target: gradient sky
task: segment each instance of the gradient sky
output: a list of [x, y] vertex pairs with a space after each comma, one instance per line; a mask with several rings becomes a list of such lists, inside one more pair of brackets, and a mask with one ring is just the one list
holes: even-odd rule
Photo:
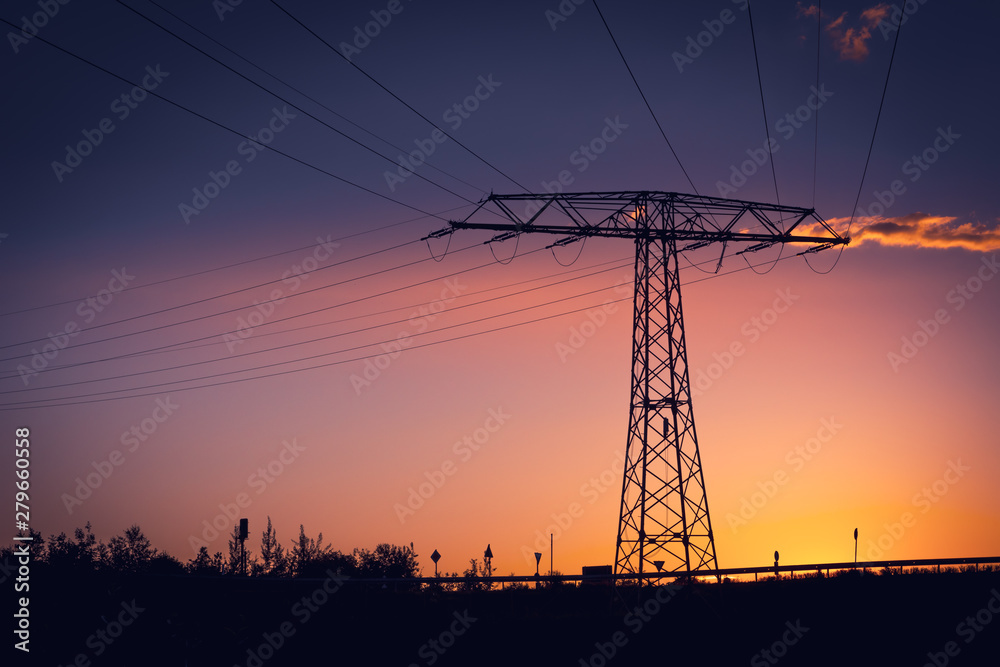
[[[281, 79], [276, 82], [146, 1], [67, 4], [41, 22], [34, 2], [7, 3], [3, 19], [42, 25], [33, 39], [4, 25], [5, 211], [0, 223], [2, 305], [0, 431], [28, 425], [32, 434], [32, 526], [47, 535], [90, 523], [103, 540], [137, 522], [156, 546], [186, 562], [206, 523], [246, 493], [254, 551], [268, 515], [287, 546], [302, 524], [340, 550], [413, 542], [426, 574], [436, 548], [444, 571], [461, 571], [491, 543], [496, 572], [527, 574], [554, 530], [556, 570], [613, 563], [628, 409], [631, 317], [625, 300], [599, 318], [600, 304], [631, 295], [633, 245], [611, 239], [577, 245], [545, 251], [552, 238], [524, 236], [510, 265], [496, 263], [480, 232], [455, 233], [448, 256], [435, 264], [420, 237], [473, 210], [468, 201], [521, 189], [449, 139], [416, 172], [454, 194], [413, 176], [391, 191], [384, 173], [394, 167], [308, 116], [303, 110], [391, 158], [427, 143], [434, 129], [268, 2], [247, 0], [221, 15], [211, 2], [165, 2], [171, 12]], [[720, 567], [766, 565], [777, 548], [784, 564], [851, 560], [853, 529], [860, 528], [859, 559], [985, 556], [1000, 553], [1000, 453], [995, 405], [1000, 386], [998, 266], [1000, 203], [995, 195], [997, 128], [990, 90], [998, 62], [991, 32], [999, 11], [987, 3], [929, 1], [905, 19], [858, 211], [854, 208], [895, 35], [890, 5], [824, 2], [821, 20], [818, 160], [813, 193], [816, 115], [805, 107], [816, 83], [816, 9], [803, 3], [760, 3], [753, 15], [780, 202], [809, 208], [844, 229], [854, 210], [853, 243], [826, 276], [795, 257], [762, 276], [747, 271], [716, 278], [685, 268], [684, 309], [699, 438]], [[502, 172], [536, 192], [568, 170], [574, 191], [641, 190], [691, 192], [590, 1], [562, 17], [558, 2], [424, 3], [402, 0], [397, 14], [352, 59], [359, 67]], [[766, 143], [746, 4], [605, 2], [604, 15], [684, 167], [700, 193], [774, 202], [770, 166], [754, 167], [744, 183], [732, 175]], [[336, 47], [392, 3], [339, 2], [327, 7], [289, 0], [283, 6]], [[25, 379], [17, 369], [67, 326], [82, 328], [39, 374]], [[340, 363], [280, 376], [188, 391], [185, 387], [264, 374], [266, 370], [195, 379], [280, 362], [272, 371]], [[235, 165], [225, 187], [195, 216], [181, 210], [229, 163]], [[573, 310], [572, 314], [419, 349], [379, 347], [402, 336], [408, 347]], [[66, 497], [110, 457], [119, 463], [90, 495], [68, 511]], [[129, 5], [288, 100], [264, 92], [125, 7]], [[158, 94], [126, 106], [132, 86], [39, 40], [45, 39]], [[582, 161], [579, 151], [611, 124], [620, 129], [597, 159]], [[302, 162], [243, 143], [273, 121], [272, 147]], [[483, 97], [459, 124], [447, 111], [477, 92]], [[224, 338], [257, 316], [266, 319], [238, 344]], [[401, 512], [411, 493], [439, 481], [414, 512]], [[121, 285], [114, 272], [125, 272], [129, 288], [95, 305], [86, 300]], [[266, 313], [253, 307], [277, 288], [285, 300]], [[835, 250], [811, 258], [820, 272], [834, 266]], [[503, 261], [515, 251], [509, 242], [493, 247]], [[211, 552], [227, 549], [221, 536], [207, 542]], [[321, 341], [241, 356], [324, 336]], [[123, 435], [146, 424], [142, 441]], [[83, 142], [81, 161], [66, 156]], [[722, 271], [746, 266], [732, 257]]]

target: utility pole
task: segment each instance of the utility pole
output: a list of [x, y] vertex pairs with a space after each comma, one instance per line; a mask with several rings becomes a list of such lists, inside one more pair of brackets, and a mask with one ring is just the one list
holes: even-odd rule
[[635, 285], [629, 421], [614, 574], [650, 572], [654, 562], [663, 561], [668, 572], [718, 568], [692, 406], [683, 321], [678, 255], [715, 244], [721, 247], [716, 273], [727, 254], [748, 254], [779, 244], [804, 244], [802, 255], [849, 243], [850, 239], [839, 235], [811, 209], [667, 192], [631, 191], [623, 192], [490, 195], [468, 217], [426, 237], [435, 239], [465, 228], [500, 232], [486, 243], [502, 242], [527, 232], [562, 236], [550, 248], [596, 236], [633, 240], [635, 247]]

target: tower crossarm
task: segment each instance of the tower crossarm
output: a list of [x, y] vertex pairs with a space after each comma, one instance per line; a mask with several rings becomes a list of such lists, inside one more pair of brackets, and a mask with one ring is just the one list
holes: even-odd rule
[[[505, 233], [540, 233], [570, 237], [598, 237], [659, 239], [708, 245], [716, 242], [758, 244], [792, 243], [830, 246], [848, 244], [850, 239], [839, 234], [812, 209], [677, 193], [637, 191], [623, 192], [491, 195], [464, 220], [450, 222], [451, 229], [479, 229]], [[500, 220], [473, 221], [479, 211], [490, 207]]]

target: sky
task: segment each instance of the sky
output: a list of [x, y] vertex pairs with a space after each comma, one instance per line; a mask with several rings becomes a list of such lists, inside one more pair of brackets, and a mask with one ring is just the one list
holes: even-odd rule
[[989, 32], [999, 10], [983, 2], [910, 2], [896, 41], [901, 6], [863, 3], [642, 3], [602, 3], [601, 10], [659, 125], [662, 135], [592, 2], [380, 3], [232, 2], [104, 2], [82, 4], [7, 3], [0, 75], [5, 94], [4, 214], [0, 220], [0, 432], [31, 429], [31, 527], [49, 536], [90, 522], [102, 540], [138, 523], [155, 546], [186, 562], [202, 546], [226, 552], [226, 533], [244, 516], [256, 540], [269, 517], [286, 547], [302, 526], [340, 550], [412, 542], [426, 575], [436, 548], [442, 571], [461, 572], [491, 544], [496, 573], [533, 574], [535, 550], [564, 574], [614, 561], [628, 410], [633, 244], [603, 238], [552, 249], [543, 234], [488, 245], [489, 232], [463, 231], [446, 238], [423, 237], [469, 215], [488, 193], [644, 190], [691, 193], [806, 207], [854, 239], [848, 248], [781, 260], [773, 248], [753, 255], [759, 276], [739, 257], [727, 257], [718, 276], [689, 266], [681, 271], [694, 410], [720, 568], [768, 565], [777, 549], [783, 564], [851, 561], [856, 527], [860, 560], [987, 556], [1000, 554], [1000, 451], [997, 440], [1000, 203], [993, 193], [998, 132], [986, 87], [998, 62]]

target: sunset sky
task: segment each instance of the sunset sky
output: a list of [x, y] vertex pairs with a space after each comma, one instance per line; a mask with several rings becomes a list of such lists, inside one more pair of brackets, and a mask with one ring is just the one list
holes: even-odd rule
[[[155, 546], [187, 562], [202, 544], [226, 552], [226, 538], [205, 531], [247, 516], [256, 552], [268, 516], [289, 546], [300, 524], [338, 549], [414, 543], [424, 573], [461, 571], [490, 544], [495, 572], [533, 574], [554, 532], [554, 569], [613, 564], [629, 401], [633, 244], [605, 238], [553, 249], [543, 234], [486, 246], [490, 232], [463, 231], [425, 244], [424, 235], [464, 218], [489, 193], [693, 189], [655, 124], [592, 3], [146, 1], [59, 4], [53, 17], [35, 2], [6, 3], [3, 69], [5, 214], [0, 218], [0, 432], [30, 427], [32, 526], [47, 536], [90, 523], [103, 540], [138, 523]], [[854, 209], [895, 38], [898, 9], [857, 2], [822, 3], [817, 87], [817, 7], [792, 1], [751, 6], [772, 155], [767, 145], [747, 7], [742, 0], [710, 3], [604, 2], [599, 6], [675, 152], [700, 194], [809, 207], [855, 241], [838, 250], [777, 262], [767, 274], [714, 275], [692, 267], [681, 270], [694, 406], [719, 566], [1000, 555], [1000, 198], [995, 195], [997, 53], [992, 29], [1000, 10], [986, 3], [925, 1], [904, 17], [866, 179]], [[422, 164], [410, 176], [397, 165], [406, 153]], [[765, 272], [777, 248], [749, 256]], [[748, 266], [729, 257], [719, 274]]]

